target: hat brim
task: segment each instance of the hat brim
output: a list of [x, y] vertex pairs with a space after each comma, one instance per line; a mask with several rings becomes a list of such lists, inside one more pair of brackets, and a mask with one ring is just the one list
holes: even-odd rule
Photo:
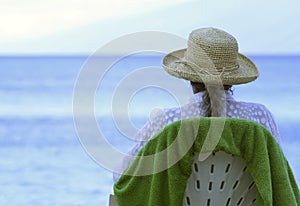
[[199, 70], [195, 70], [191, 65], [181, 63], [181, 59], [183, 61], [186, 49], [182, 49], [170, 53], [165, 56], [162, 63], [164, 69], [170, 74], [176, 77], [188, 80], [195, 82], [210, 83], [227, 85], [231, 85], [244, 84], [255, 80], [259, 75], [258, 69], [255, 65], [250, 59], [243, 55], [239, 53], [237, 58], [237, 62], [240, 67], [234, 71], [226, 72], [221, 73], [223, 74], [216, 75], [208, 74], [204, 72], [199, 72]]

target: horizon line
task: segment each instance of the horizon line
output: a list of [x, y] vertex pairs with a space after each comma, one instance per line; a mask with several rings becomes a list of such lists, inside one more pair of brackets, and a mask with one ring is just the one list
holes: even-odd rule
[[[41, 57], [56, 58], [60, 58], [58, 57], [65, 58], [86, 58], [93, 55], [95, 53], [0, 53], [0, 58], [10, 58], [14, 57], [27, 58]], [[269, 52], [271, 53], [242, 53], [245, 55], [251, 57], [300, 57], [300, 53], [273, 53]], [[119, 55], [124, 56], [124, 55], [120, 54], [99, 54], [99, 56], [104, 57], [118, 56]], [[143, 54], [135, 53], [137, 54], [136, 55], [143, 56], [162, 56], [165, 54]], [[135, 54], [127, 54], [129, 55], [125, 55], [126, 56], [133, 55], [135, 55]]]

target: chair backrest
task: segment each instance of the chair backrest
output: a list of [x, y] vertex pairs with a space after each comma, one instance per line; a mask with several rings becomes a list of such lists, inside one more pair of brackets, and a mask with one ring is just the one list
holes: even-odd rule
[[118, 206], [118, 204], [114, 197], [115, 196], [111, 194], [109, 198], [109, 206]]
[[[299, 205], [300, 195], [299, 190], [291, 169], [280, 147], [272, 135], [262, 126], [252, 121], [239, 119], [227, 118], [223, 130], [222, 135], [214, 149], [217, 153], [208, 153], [193, 154], [199, 152], [211, 151], [213, 144], [205, 144], [205, 140], [210, 140], [214, 132], [212, 120], [221, 122], [225, 119], [217, 118], [201, 118], [199, 119], [189, 119], [175, 122], [167, 126], [142, 148], [139, 154], [144, 157], [168, 147], [168, 143], [173, 143], [175, 138], [181, 140], [180, 147], [175, 147], [179, 152], [166, 152], [164, 158], [159, 158], [155, 154], [154, 164], [138, 159], [129, 165], [129, 171], [133, 170], [137, 174], [147, 168], [165, 166], [173, 157], [177, 158], [179, 153], [188, 144], [181, 144], [191, 139], [185, 134], [198, 134], [192, 148], [175, 164], [167, 170], [145, 176], [141, 175], [132, 176], [128, 175], [121, 176], [121, 180], [114, 185], [114, 191], [118, 201], [126, 206], [147, 204], [156, 205], [182, 205], [187, 206], [202, 205], [206, 206], [215, 205], [221, 206], [236, 205], [253, 205], [257, 204], [278, 205]], [[184, 133], [175, 136], [180, 131]], [[183, 123], [187, 125], [182, 127]]]
[[190, 206], [201, 205], [205, 206], [216, 205], [220, 206], [239, 205], [255, 205], [256, 197], [256, 186], [248, 170], [244, 160], [221, 151], [211, 154], [208, 158], [203, 161], [198, 160], [198, 154], [194, 154], [194, 161], [192, 165], [192, 174], [188, 180], [183, 203], [184, 206]]
[[[208, 158], [203, 161], [198, 160], [199, 154], [194, 154], [194, 161], [192, 165], [192, 173], [187, 183], [185, 194], [183, 201], [183, 206], [210, 206], [214, 205], [221, 206], [228, 206], [233, 205], [244, 206], [255, 205], [256, 197], [256, 187], [252, 178], [248, 171], [247, 167], [244, 160], [238, 157], [226, 153], [222, 151], [211, 154]], [[110, 206], [118, 206], [112, 194], [110, 197]]]

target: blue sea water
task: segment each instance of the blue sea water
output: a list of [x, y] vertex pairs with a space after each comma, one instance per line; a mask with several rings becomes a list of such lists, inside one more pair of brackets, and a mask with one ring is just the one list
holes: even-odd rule
[[[84, 56], [1, 56], [0, 61], [0, 179], [0, 205], [18, 206], [23, 205], [59, 205], [63, 206], [88, 205], [108, 205], [108, 197], [112, 190], [112, 175], [110, 171], [100, 166], [86, 153], [79, 140], [74, 126], [72, 115], [72, 103], [74, 85], [79, 74], [88, 57]], [[264, 104], [272, 111], [278, 124], [282, 139], [280, 143], [287, 158], [294, 172], [297, 182], [300, 183], [300, 157], [299, 153], [300, 141], [299, 127], [300, 123], [300, 69], [300, 56], [250, 56], [260, 70], [261, 76], [254, 82], [246, 85], [236, 86], [234, 92], [234, 97], [239, 100], [257, 102]], [[101, 127], [105, 135], [112, 136], [110, 143], [122, 151], [127, 151], [132, 144], [132, 142], [119, 133], [113, 121], [107, 117], [107, 103], [102, 99], [109, 99], [120, 81], [128, 74], [137, 68], [154, 65], [159, 67], [161, 60], [161, 56], [155, 55], [153, 56], [135, 56], [123, 59], [107, 72], [102, 85], [100, 97], [96, 101], [96, 109], [100, 108], [97, 113]], [[158, 107], [172, 106], [175, 102], [160, 90], [144, 90], [148, 98], [137, 95], [131, 99], [133, 107], [129, 112], [130, 119], [136, 127], [141, 127], [147, 119], [152, 107]], [[121, 93], [126, 94], [128, 88], [124, 87]]]

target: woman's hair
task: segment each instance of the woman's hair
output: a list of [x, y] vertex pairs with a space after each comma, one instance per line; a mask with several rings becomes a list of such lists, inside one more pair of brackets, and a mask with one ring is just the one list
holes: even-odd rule
[[225, 91], [229, 91], [232, 92], [231, 87], [233, 86], [229, 85], [206, 85], [203, 83], [191, 82], [192, 87], [193, 89], [193, 93], [196, 93], [203, 92], [202, 99], [202, 108], [204, 112], [204, 116], [207, 117], [225, 117], [226, 115], [226, 96]]

